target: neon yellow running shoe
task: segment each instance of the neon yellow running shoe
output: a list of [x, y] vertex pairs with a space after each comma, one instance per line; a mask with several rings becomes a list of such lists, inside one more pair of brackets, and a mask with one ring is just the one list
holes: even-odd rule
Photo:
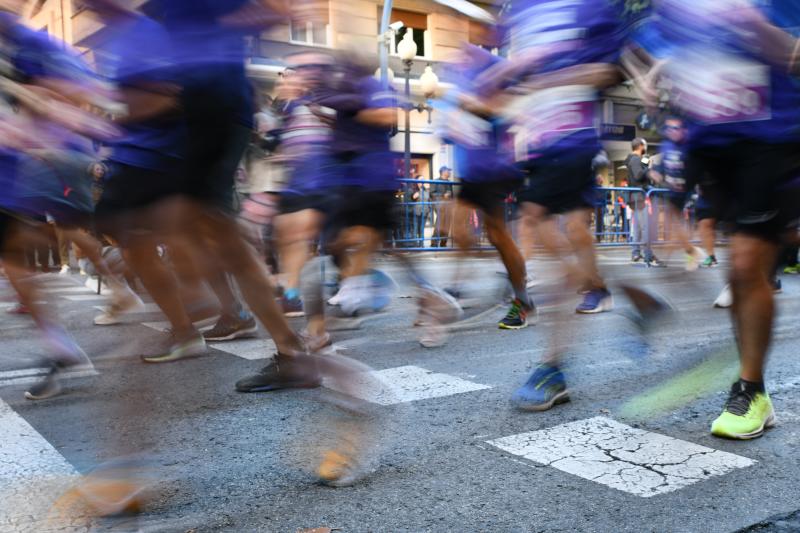
[[725, 409], [721, 415], [713, 422], [711, 429], [712, 434], [719, 437], [744, 440], [760, 437], [766, 429], [775, 425], [775, 416], [771, 400], [766, 392], [747, 391], [741, 381], [737, 381], [732, 387]]

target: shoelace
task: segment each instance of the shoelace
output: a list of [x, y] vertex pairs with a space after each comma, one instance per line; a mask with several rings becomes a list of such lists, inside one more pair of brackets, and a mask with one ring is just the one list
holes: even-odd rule
[[738, 416], [744, 416], [749, 411], [750, 406], [754, 399], [755, 393], [742, 389], [740, 384], [738, 382], [731, 391], [726, 407], [727, 411]]
[[522, 312], [522, 308], [520, 304], [515, 301], [506, 316], [506, 319], [512, 319], [519, 318]]

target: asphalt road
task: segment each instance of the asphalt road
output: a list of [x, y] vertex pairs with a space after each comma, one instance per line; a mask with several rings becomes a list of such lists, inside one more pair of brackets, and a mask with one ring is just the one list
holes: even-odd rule
[[[382, 449], [377, 470], [356, 486], [334, 489], [315, 482], [314, 462], [331, 436], [331, 422], [347, 419], [326, 401], [326, 389], [246, 395], [233, 391], [234, 381], [264, 365], [271, 348], [268, 338], [214, 345], [208, 356], [167, 365], [145, 366], [136, 357], [158, 350], [166, 335], [142, 323], [164, 320], [157, 312], [129, 316], [127, 324], [102, 328], [90, 322], [103, 300], [83, 290], [81, 278], [50, 276], [48, 300], [95, 363], [98, 374], [68, 379], [64, 396], [41, 402], [23, 400], [25, 385], [42, 365], [43, 347], [28, 316], [0, 316], [0, 531], [91, 530], [91, 524], [46, 519], [52, 498], [116, 449], [147, 450], [157, 489], [140, 525], [142, 531], [290, 532], [323, 526], [344, 532], [567, 532], [670, 532], [799, 531], [800, 362], [797, 358], [800, 278], [784, 276], [768, 379], [779, 423], [761, 439], [747, 442], [722, 441], [708, 434], [711, 421], [720, 413], [736, 362], [728, 313], [710, 307], [722, 285], [722, 268], [684, 274], [677, 260], [664, 270], [627, 265], [624, 253], [603, 251], [602, 267], [612, 287], [619, 281], [645, 284], [666, 294], [681, 312], [672, 322], [657, 327], [644, 346], [623, 315], [629, 305], [617, 290], [615, 312], [579, 317], [552, 308], [553, 292], [546, 283], [531, 290], [542, 305], [538, 324], [518, 332], [496, 329], [503, 308], [454, 333], [445, 346], [425, 350], [417, 341], [414, 303], [399, 266], [388, 262], [384, 268], [402, 284], [389, 311], [354, 331], [335, 334], [337, 352], [372, 367], [392, 390], [371, 404]], [[509, 407], [508, 398], [544, 352], [555, 324], [565, 325], [564, 343], [572, 401], [544, 413], [520, 413]], [[492, 260], [473, 260], [475, 313], [496, 303], [499, 264]], [[422, 269], [442, 284], [453, 278], [453, 265], [449, 255], [423, 259]], [[536, 275], [545, 278], [557, 268], [537, 261]], [[567, 295], [571, 306], [579, 296]]]

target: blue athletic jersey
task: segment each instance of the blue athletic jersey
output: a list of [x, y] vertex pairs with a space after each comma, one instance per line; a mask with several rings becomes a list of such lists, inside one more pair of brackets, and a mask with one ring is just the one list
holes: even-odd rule
[[[700, 147], [728, 144], [735, 141], [751, 139], [763, 142], [780, 143], [800, 141], [800, 87], [796, 79], [789, 76], [784, 66], [772, 66], [731, 22], [726, 22], [725, 17], [744, 5], [738, 0], [719, 0], [700, 2], [693, 0], [665, 0], [657, 5], [653, 22], [661, 35], [668, 44], [666, 56], [669, 60], [664, 71], [672, 86], [670, 103], [689, 118], [691, 145]], [[748, 7], [756, 7], [776, 25], [785, 26], [797, 25], [797, 8], [783, 9], [768, 5], [764, 2], [751, 2]]]
[[655, 169], [664, 177], [664, 186], [673, 192], [678, 193], [687, 193], [685, 170], [686, 150], [685, 144], [677, 144], [665, 139], [660, 148], [661, 160]]
[[[171, 52], [170, 39], [163, 27], [147, 17], [136, 15], [114, 23], [115, 30], [108, 41], [95, 50], [99, 72], [120, 87], [147, 90], [153, 85], [177, 83], [174, 57]], [[181, 154], [183, 138], [185, 131], [181, 120], [176, 117], [164, 118], [159, 117], [138, 123], [120, 123], [124, 135], [110, 143], [111, 151], [109, 160], [141, 168], [160, 169], [172, 164]]]
[[474, 85], [475, 78], [492, 66], [504, 60], [476, 46], [466, 45], [465, 52], [469, 58], [460, 64], [448, 66], [443, 74], [444, 80], [450, 83], [454, 88], [448, 91], [444, 98], [434, 103], [437, 134], [445, 141], [454, 145], [455, 165], [460, 181], [477, 183], [483, 182], [506, 181], [518, 177], [512, 167], [513, 159], [513, 145], [508, 131], [509, 123], [501, 117], [480, 117], [458, 106], [461, 95], [475, 96], [477, 91]]
[[[538, 50], [545, 58], [534, 71], [525, 74], [548, 73], [584, 64], [616, 62], [625, 38], [625, 22], [619, 4], [611, 0], [513, 0], [507, 18], [510, 57]], [[601, 148], [596, 130], [598, 93], [592, 86], [571, 86], [540, 90], [522, 98], [510, 111], [526, 136], [528, 156], [533, 158], [553, 154], [580, 147], [592, 150]]]
[[[9, 67], [1, 73], [21, 83], [30, 83], [36, 78], [47, 78], [71, 81], [78, 84], [86, 80], [96, 81], [96, 76], [78, 54], [63, 43], [55, 40], [44, 32], [35, 31], [19, 22], [19, 18], [9, 13], [0, 12], [0, 60]], [[0, 207], [14, 211], [20, 207], [19, 199], [14, 192], [19, 166], [22, 155], [14, 150], [0, 148]], [[69, 149], [87, 149], [88, 144], [84, 139], [61, 127], [51, 123], [40, 120], [32, 123], [36, 131], [46, 135], [48, 140], [60, 142], [61, 147]]]
[[237, 27], [224, 23], [223, 17], [233, 14], [246, 4], [248, 0], [157, 0], [155, 9], [160, 9], [165, 26], [170, 35], [177, 63], [181, 68], [182, 85], [186, 87], [200, 87], [202, 91], [211, 82], [217, 90], [222, 89], [225, 95], [219, 105], [227, 105], [233, 115], [245, 126], [252, 127], [252, 116], [255, 108], [251, 87], [245, 71], [246, 47], [245, 38], [249, 35], [258, 33], [258, 29]]

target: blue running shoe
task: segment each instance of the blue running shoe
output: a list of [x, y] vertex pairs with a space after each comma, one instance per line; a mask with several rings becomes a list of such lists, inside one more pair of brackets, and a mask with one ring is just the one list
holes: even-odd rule
[[592, 289], [585, 293], [583, 301], [576, 307], [576, 313], [583, 314], [594, 314], [612, 310], [613, 308], [613, 299], [610, 293], [607, 289]]
[[516, 391], [511, 398], [512, 405], [518, 409], [528, 411], [543, 411], [548, 410], [557, 404], [569, 401], [569, 396], [564, 375], [558, 367], [542, 363], [534, 371], [525, 384]]

